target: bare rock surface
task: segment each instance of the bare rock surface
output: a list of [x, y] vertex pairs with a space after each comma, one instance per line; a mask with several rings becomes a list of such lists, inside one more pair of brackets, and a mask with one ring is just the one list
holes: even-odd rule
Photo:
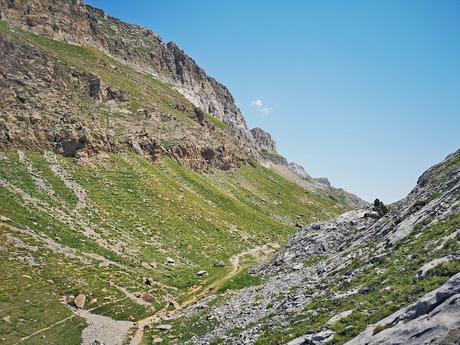
[[374, 325], [370, 326], [358, 336], [346, 344], [349, 345], [374, 345], [409, 344], [413, 345], [424, 344], [457, 344], [460, 340], [460, 336], [450, 339], [452, 333], [456, 331], [460, 328], [460, 273], [452, 277], [441, 287], [427, 294], [413, 304], [391, 315]]

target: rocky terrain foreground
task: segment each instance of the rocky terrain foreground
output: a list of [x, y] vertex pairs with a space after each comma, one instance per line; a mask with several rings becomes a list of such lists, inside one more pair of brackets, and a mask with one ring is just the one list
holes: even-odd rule
[[373, 206], [346, 191], [332, 186], [326, 178], [312, 178], [303, 167], [280, 156], [270, 134], [259, 128], [249, 129], [229, 90], [210, 76], [172, 42], [165, 43], [152, 31], [120, 21], [78, 0], [0, 0], [0, 344], [112, 345], [189, 344], [453, 344], [459, 344], [460, 200], [460, 150], [422, 175], [413, 191], [404, 200], [388, 206], [376, 201]]

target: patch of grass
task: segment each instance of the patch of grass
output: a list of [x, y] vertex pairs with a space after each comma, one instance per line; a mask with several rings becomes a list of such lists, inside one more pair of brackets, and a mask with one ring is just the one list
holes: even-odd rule
[[208, 114], [207, 113], [207, 118], [210, 123], [216, 128], [217, 128], [224, 130], [232, 128], [227, 124], [221, 120], [212, 115]]
[[220, 292], [224, 292], [228, 290], [237, 290], [252, 286], [256, 286], [261, 284], [262, 280], [260, 277], [249, 274], [245, 269], [231, 279], [224, 283], [217, 291]]
[[29, 158], [33, 164], [34, 168], [38, 170], [39, 174], [44, 177], [45, 180], [49, 182], [51, 186], [57, 197], [64, 201], [67, 206], [71, 208], [75, 208], [77, 204], [77, 197], [70, 189], [66, 187], [64, 183], [52, 170], [43, 155], [37, 154], [30, 154]]

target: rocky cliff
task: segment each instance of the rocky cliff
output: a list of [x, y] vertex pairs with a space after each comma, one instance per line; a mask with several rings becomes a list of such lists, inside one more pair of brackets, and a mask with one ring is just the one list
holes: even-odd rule
[[348, 212], [331, 221], [312, 224], [299, 231], [273, 259], [253, 270], [253, 276], [264, 279], [240, 291], [226, 293], [222, 298], [210, 299], [191, 310], [180, 321], [187, 325], [207, 324], [208, 330], [202, 335], [196, 335], [188, 344], [208, 344], [219, 338], [222, 344], [287, 344], [291, 345], [320, 344], [459, 344], [460, 294], [458, 283], [460, 267], [460, 150], [423, 174], [410, 194], [400, 202], [390, 205], [387, 213], [378, 205]]
[[272, 151], [276, 152], [277, 151], [275, 142], [269, 133], [265, 132], [262, 128], [257, 127], [250, 130], [251, 134], [255, 141], [258, 147], [262, 150]]
[[32, 32], [57, 40], [82, 46], [95, 48], [125, 63], [152, 74], [157, 78], [171, 84], [190, 101], [202, 110], [214, 116], [242, 132], [247, 132], [247, 127], [245, 121], [232, 96], [226, 87], [207, 75], [197, 64], [172, 42], [165, 44], [158, 35], [142, 27], [124, 23], [112, 17], [101, 11], [76, 0], [32, 0], [28, 1], [0, 0], [0, 7], [1, 18], [13, 25]]

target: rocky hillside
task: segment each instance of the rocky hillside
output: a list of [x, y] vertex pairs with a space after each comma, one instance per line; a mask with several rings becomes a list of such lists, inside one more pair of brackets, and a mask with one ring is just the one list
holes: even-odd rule
[[[196, 170], [222, 169], [232, 170], [251, 161], [268, 162], [277, 167], [287, 167], [287, 160], [278, 154], [270, 135], [259, 129], [249, 131], [242, 115], [228, 89], [209, 76], [189, 57], [172, 42], [166, 44], [154, 33], [142, 27], [124, 23], [99, 10], [75, 0], [18, 1], [12, 0], [0, 0], [1, 32], [0, 40], [2, 65], [0, 69], [2, 94], [0, 100], [2, 104], [0, 128], [0, 146], [9, 148], [48, 149], [85, 161], [102, 153], [132, 150], [152, 161], [156, 161], [160, 155], [166, 155]], [[352, 207], [360, 206], [363, 202], [351, 194], [323, 185], [317, 192], [344, 199]], [[295, 171], [283, 177], [297, 182]], [[302, 184], [306, 188], [315, 189], [313, 185]]]
[[209, 113], [233, 127], [246, 131], [247, 127], [244, 119], [240, 111], [235, 105], [233, 98], [226, 87], [207, 75], [197, 64], [172, 42], [165, 44], [158, 35], [142, 27], [124, 23], [112, 17], [101, 11], [76, 0], [57, 1], [53, 0], [31, 0], [27, 1], [1, 0], [0, 5], [2, 19], [7, 21], [12, 25], [52, 39], [80, 46], [94, 48], [134, 67], [139, 70], [151, 73], [155, 78], [172, 85], [189, 100], [203, 111]]
[[[169, 333], [175, 340], [166, 340], [166, 344], [287, 344], [291, 345], [312, 344], [458, 344], [460, 338], [460, 150], [423, 174], [410, 194], [401, 201], [389, 206], [389, 210], [380, 204], [346, 213], [331, 221], [314, 223], [300, 230], [274, 258], [254, 269], [249, 277], [234, 278], [228, 285], [229, 291], [210, 297], [181, 314], [172, 314], [166, 322], [174, 326]], [[162, 336], [159, 331], [152, 330], [152, 337]]]

